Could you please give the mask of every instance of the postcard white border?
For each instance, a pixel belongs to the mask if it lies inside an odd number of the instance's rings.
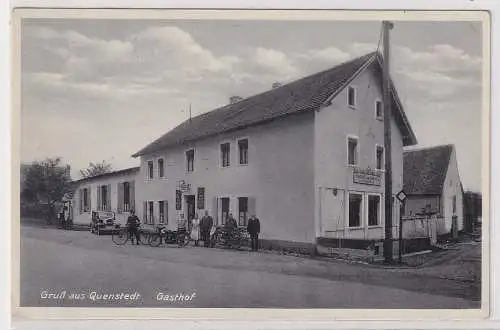
[[[134,318],[206,319],[205,311],[209,313],[209,319],[216,320],[289,320],[306,321],[358,320],[376,320],[407,319],[445,320],[464,320],[488,317],[489,285],[483,285],[483,302],[487,303],[480,312],[472,310],[375,310],[378,316],[374,317],[374,310],[290,310],[232,309],[229,319],[225,309],[183,309],[177,310],[155,309],[144,309],[84,308],[76,310],[72,308],[22,308],[13,311],[16,316],[35,318],[83,318],[87,319],[120,318]],[[483,79],[487,87],[490,81],[489,72],[490,58],[489,29],[490,21],[485,12],[448,12],[444,13],[414,12],[399,13],[389,12],[378,12],[374,13],[345,11],[335,12],[315,11],[315,19],[364,20],[380,20],[384,19],[399,20],[410,20],[421,19],[425,14],[425,20],[483,20],[485,29],[483,35],[485,52],[483,64],[485,65]],[[178,10],[160,13],[156,10],[139,10],[140,18],[197,19],[235,19],[235,13],[199,10],[191,11]],[[133,18],[138,15],[125,10],[101,10],[91,9],[83,12],[77,9],[47,10],[42,17],[72,17],[78,19],[98,16],[108,18]],[[305,15],[297,11],[280,11],[258,11],[258,19],[287,19],[291,18],[305,20]],[[11,182],[19,182],[18,162],[19,139],[12,138],[12,146],[12,159]],[[483,146],[483,153],[489,154],[489,114],[483,117]],[[19,200],[18,187],[12,187],[12,219],[19,219]],[[486,191],[489,187],[489,159],[483,162],[483,196],[487,196]],[[484,222],[483,231],[489,231],[489,204],[484,202],[483,207]],[[12,239],[18,247],[19,237],[19,223],[12,222]],[[489,240],[488,233],[484,232],[483,260],[487,260]],[[255,14],[246,10],[238,12],[238,19],[255,19]],[[23,12],[23,17],[39,17],[40,11],[36,9],[28,9]],[[20,91],[14,89],[13,99],[14,109],[19,109]],[[13,127],[19,128],[19,111],[13,111],[12,116]],[[489,282],[488,262],[483,262],[483,281]],[[482,108],[489,106],[489,88],[483,88],[483,99],[488,100]],[[12,283],[19,287],[17,270],[12,273]],[[12,261],[18,260],[18,249],[13,248]],[[13,59],[19,59],[18,49],[13,46]],[[19,72],[18,60],[13,67]],[[19,21],[13,18],[12,22],[15,26]],[[18,297],[14,295],[14,301],[18,302]],[[29,1],[22,1],[22,3],[34,3]],[[14,18],[21,12],[16,11]],[[19,82],[14,75],[14,82]],[[370,318],[363,318],[364,314]],[[482,200],[488,201],[488,197]]]

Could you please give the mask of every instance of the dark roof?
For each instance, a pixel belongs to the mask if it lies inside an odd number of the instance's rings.
[[[122,175],[133,174],[139,171],[141,167],[131,167],[133,168],[128,168],[120,170],[113,171],[108,173],[101,174],[96,176],[85,178],[74,181],[73,180],[74,184],[78,184],[84,182],[111,177],[116,176]]]
[[[151,143],[133,155],[135,157],[160,150],[164,148],[192,141],[225,132],[237,130],[242,128],[267,122],[284,116],[318,109],[341,91],[354,78],[371,64],[375,62],[381,63],[381,58],[376,56],[379,53],[373,52],[363,56],[344,63],[329,69],[247,98],[232,104],[229,104],[198,116],[184,122]],[[404,145],[411,145],[416,144],[416,138],[407,120],[396,92],[393,87],[392,94],[397,111],[394,111],[396,120],[402,132]]]
[[[431,195],[441,195],[453,149],[453,145],[445,145],[429,148],[404,151],[403,188],[406,194]]]

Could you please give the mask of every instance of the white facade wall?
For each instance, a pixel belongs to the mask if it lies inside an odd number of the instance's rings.
[[[340,238],[369,239],[380,239],[385,237],[384,230],[384,180],[383,171],[378,171],[381,175],[381,185],[370,185],[353,183],[353,166],[347,164],[347,137],[354,137],[358,139],[358,162],[357,167],[364,169],[370,168],[374,170],[376,166],[376,146],[384,146],[384,131],[383,120],[376,117],[375,102],[382,99],[381,87],[376,74],[372,70],[368,69],[355,78],[350,85],[356,88],[356,104],[354,108],[349,106],[347,100],[348,88],[344,89],[333,101],[331,105],[316,112],[315,125],[315,160],[316,214],[316,236]],[[401,134],[394,120],[392,120],[392,148],[393,194],[397,194],[402,189],[403,181],[403,144]],[[348,224],[348,208],[349,192],[356,192],[363,195],[363,209],[362,224],[357,228],[350,228]],[[368,226],[368,206],[367,199],[370,194],[380,195],[380,220],[377,226]],[[397,199],[393,209],[393,236],[398,237],[399,213],[399,203]],[[333,188],[337,188],[337,195],[334,194]]]
[[[196,212],[202,217],[206,209],[220,225],[221,217],[217,210],[220,205],[217,201],[220,197],[230,197],[230,211],[238,221],[238,197],[249,197],[253,202],[248,211],[257,215],[261,223],[261,235],[262,239],[292,241],[313,243],[315,238],[314,227],[314,165],[313,161],[314,129],[314,117],[312,112],[275,120],[269,123],[215,136],[141,157],[141,170],[136,184],[137,202],[137,211],[140,218],[144,219],[143,201],[154,201],[154,215],[159,215],[158,201],[164,200],[168,201],[168,227],[175,228],[180,214],[186,212],[186,205],[183,197],[181,212],[175,209],[175,193],[180,179],[191,186],[191,190],[183,195],[195,195],[199,186],[205,188],[205,207],[199,210],[196,204]],[[247,138],[249,143],[248,165],[238,165],[238,156],[237,139]],[[220,143],[230,142],[230,167],[221,167]],[[188,174],[185,152],[191,148],[195,149],[194,171]],[[165,178],[158,178],[158,162],[160,158],[164,159]],[[154,179],[148,180],[148,163],[151,159],[154,163]]]
[[[107,185],[111,188],[110,193],[110,211],[116,212],[115,213],[117,223],[125,224],[127,218],[130,212],[118,212],[118,190],[119,192],[118,184],[125,182],[136,182],[137,171],[133,173],[115,175],[111,174],[100,178],[89,179],[80,183],[77,188],[72,201],[73,213],[73,222],[76,224],[86,225],[91,223],[91,211],[97,211],[98,203],[97,190],[99,186]],[[84,188],[88,188],[90,192],[90,206],[88,211],[80,210],[80,193]],[[133,190],[131,193],[131,200],[135,201]]]
[[[458,230],[460,231],[464,229],[463,201],[463,197],[457,161],[456,158],[456,150],[454,147],[450,156],[449,167],[448,166],[445,182],[443,188],[442,201],[443,213],[445,220],[446,231],[450,233],[452,226],[452,217],[457,215],[457,220]],[[453,198],[456,198],[456,203],[455,212],[453,209]]]

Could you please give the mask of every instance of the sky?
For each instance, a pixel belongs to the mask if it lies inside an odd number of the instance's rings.
[[[374,21],[210,21],[87,19],[25,19],[22,24],[21,149],[21,161],[25,162],[58,156],[71,165],[73,178],[78,178],[79,171],[91,162],[107,161],[115,169],[137,166],[139,161],[131,155],[188,118],[190,105],[193,117],[227,104],[230,96],[247,97],[270,89],[273,82],[285,83],[334,66],[348,60],[382,48],[379,44],[381,23]],[[456,146],[459,170],[465,189],[481,191],[481,115],[482,39],[481,24],[474,22],[396,22],[391,33],[391,73],[408,118],[421,147],[452,143]]]

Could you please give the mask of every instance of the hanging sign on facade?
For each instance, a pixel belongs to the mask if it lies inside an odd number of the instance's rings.
[[[187,183],[183,180],[181,180],[177,182],[178,191],[179,190],[183,193],[187,193],[191,192],[191,185]]]
[[[176,190],[176,210],[181,210],[182,208],[182,192],[180,190]]]
[[[381,184],[382,175],[380,172],[370,169],[365,169],[355,168],[353,171],[353,182],[355,183],[369,185],[373,185],[380,186]]]

